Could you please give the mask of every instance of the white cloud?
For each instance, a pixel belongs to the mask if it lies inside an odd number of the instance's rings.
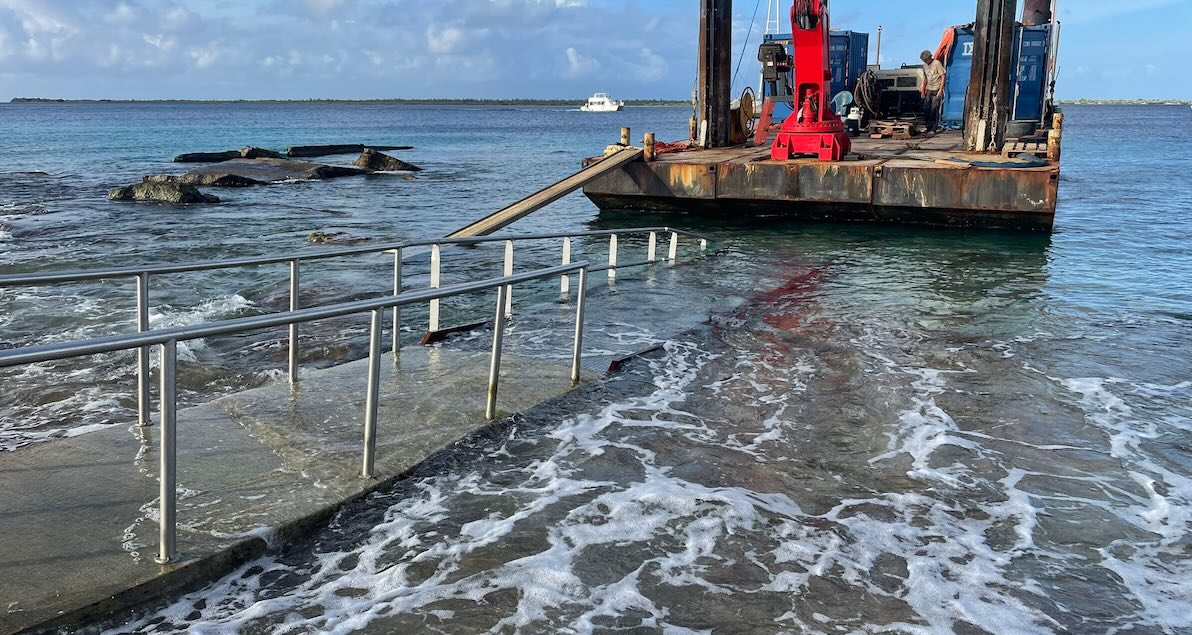
[[[317,15],[326,15],[343,4],[344,0],[305,0],[305,4],[309,10]]]
[[[581,78],[591,76],[600,69],[600,63],[593,58],[579,53],[575,47],[568,47],[565,52],[567,63],[566,76],[573,78]]]
[[[429,26],[426,32],[426,36],[428,48],[431,53],[440,54],[451,54],[456,52],[456,48],[464,39],[464,34],[460,29],[455,27],[437,28],[433,26]]]

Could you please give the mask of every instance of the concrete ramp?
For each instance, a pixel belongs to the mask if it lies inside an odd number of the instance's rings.
[[[450,234],[447,238],[463,238],[489,235],[581,188],[590,182],[625,165],[642,157],[644,151],[632,147],[628,147],[620,151],[590,165],[579,172],[545,188],[516,203],[494,213]]]
[[[207,581],[262,553],[267,542],[282,544],[326,522],[340,506],[386,484],[447,445],[485,426],[486,354],[433,348],[405,349],[397,369],[389,358],[383,365],[376,480],[361,480],[366,360],[304,374],[298,390],[279,384],[244,392],[178,412],[179,549],[182,562],[164,567],[153,562],[157,541],[157,428],[117,427],[0,454],[0,536],[4,536],[0,557],[0,632],[105,618],[147,598]],[[570,390],[569,367],[505,354],[498,407],[504,413],[525,410]]]

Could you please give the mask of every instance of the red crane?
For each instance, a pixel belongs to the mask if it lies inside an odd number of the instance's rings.
[[[787,160],[799,155],[815,155],[822,161],[839,161],[851,150],[851,143],[842,120],[830,108],[831,96],[827,87],[831,79],[829,60],[829,40],[830,32],[828,0],[795,0],[791,8],[794,62],[794,113],[783,123],[772,147],[772,160]]]

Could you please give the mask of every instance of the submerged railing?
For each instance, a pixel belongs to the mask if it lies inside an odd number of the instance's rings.
[[[590,267],[589,272],[607,271],[610,280],[615,279],[617,269],[648,265],[657,262],[658,234],[670,234],[666,260],[673,263],[677,258],[680,235],[699,240],[699,250],[706,250],[708,242],[704,236],[669,227],[644,227],[576,232],[408,241],[353,248],[283,255],[193,262],[178,264],[8,275],[0,276],[0,288],[60,284],[129,278],[135,280],[135,323],[138,334],[152,332],[149,325],[149,285],[151,277],[156,276],[278,264],[289,264],[289,312],[300,310],[300,269],[302,263],[381,253],[394,254],[393,293],[396,297],[403,292],[402,275],[404,250],[417,247],[430,247],[430,289],[441,287],[443,267],[441,250],[445,246],[466,246],[505,241],[504,276],[512,276],[514,265],[514,246],[516,242],[562,239],[562,266],[571,263],[572,239],[586,237],[609,237],[608,266]],[[150,425],[150,345],[137,347],[138,407],[138,422],[144,426]],[[618,236],[648,234],[647,259],[619,264]],[[289,325],[287,365],[289,381],[297,384],[299,365],[299,330],[297,321]],[[435,333],[441,330],[440,296],[429,300],[428,330]],[[401,305],[395,305],[393,315],[393,350],[400,350]],[[560,289],[565,298],[569,294],[570,282],[568,272],[560,274]],[[505,291],[506,318],[512,309],[512,284]]]
[[[177,502],[177,342],[299,324],[371,312],[361,477],[372,478],[375,473],[377,424],[378,419],[384,311],[414,304],[427,303],[454,296],[498,289],[486,401],[486,419],[495,418],[503,340],[508,308],[508,290],[512,285],[578,273],[575,326],[570,377],[575,384],[580,378],[587,276],[590,269],[588,261],[582,261],[498,278],[402,293],[393,296],[228,320],[209,324],[168,328],[142,333],[111,336],[77,342],[50,344],[0,352],[0,368],[67,359],[127,350],[147,350],[153,346],[160,346],[160,461],[159,488],[160,505],[158,563],[176,561]]]

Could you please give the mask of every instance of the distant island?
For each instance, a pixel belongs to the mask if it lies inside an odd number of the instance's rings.
[[[1083,98],[1074,100],[1059,100],[1058,103],[1062,105],[1183,105],[1192,104],[1191,101],[1170,99],[1165,100],[1161,99],[1091,99]]]
[[[71,99],[28,98],[12,98],[10,104],[153,104],[176,105],[215,105],[238,104],[267,105],[411,105],[446,106],[482,106],[577,107],[585,102],[587,98],[569,99],[380,99],[358,100],[324,99],[294,100],[194,100],[172,99],[165,100]],[[643,107],[687,106],[691,102],[680,100],[626,100],[626,106]]]

